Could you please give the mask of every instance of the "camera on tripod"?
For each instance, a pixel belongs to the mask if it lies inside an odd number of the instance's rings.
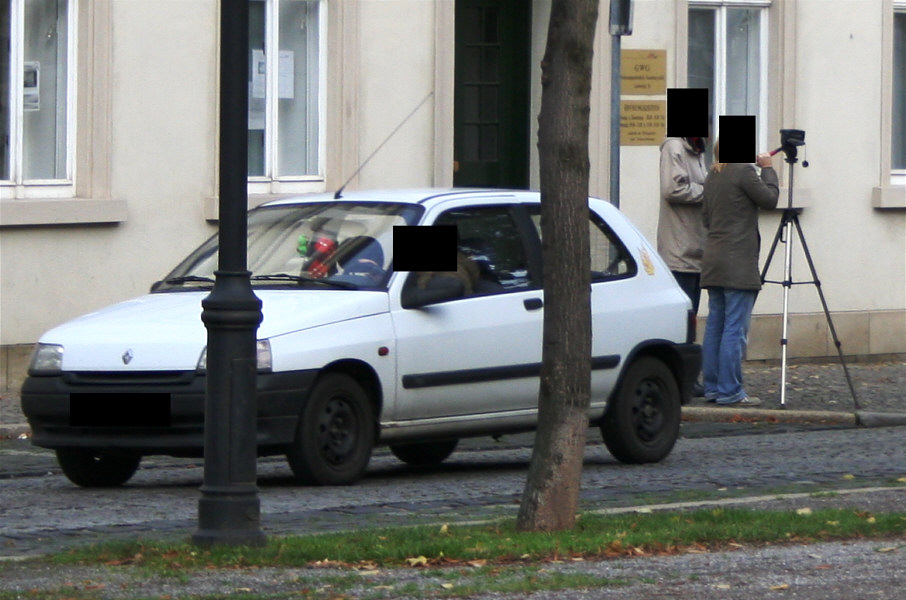
[[[785,152],[787,162],[791,164],[797,162],[797,158],[798,146],[805,146],[805,131],[797,129],[780,129],[781,139],[781,146],[770,152],[771,157],[781,151]],[[808,162],[803,162],[804,167],[808,166]]]
[[[805,145],[805,131],[796,129],[780,129],[781,139],[781,149],[786,153],[793,151],[799,146]]]

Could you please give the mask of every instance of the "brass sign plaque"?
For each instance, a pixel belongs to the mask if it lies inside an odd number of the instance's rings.
[[[620,145],[629,146],[660,145],[666,134],[666,101],[624,100],[621,105]]]
[[[621,94],[630,95],[666,95],[667,65],[667,50],[623,50],[621,54]]]

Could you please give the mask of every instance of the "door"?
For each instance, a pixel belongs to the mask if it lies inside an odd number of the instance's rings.
[[[529,169],[531,21],[531,2],[527,0],[456,0],[454,111],[454,185],[460,187],[495,187],[525,189],[529,184]]]
[[[486,206],[452,209],[440,216],[436,224],[458,226],[460,258],[474,265],[469,292],[458,298],[418,309],[404,309],[393,313],[397,342],[398,389],[394,420],[438,419],[536,409],[537,405],[538,375],[540,370],[543,300],[538,274],[540,259],[527,217],[515,207]],[[418,274],[413,273],[405,285],[414,285]]]

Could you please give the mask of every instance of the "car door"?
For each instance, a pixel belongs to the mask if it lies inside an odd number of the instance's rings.
[[[524,208],[519,205],[469,206],[449,209],[438,217],[433,224],[458,226],[458,251],[477,267],[478,277],[471,289],[461,297],[416,309],[399,309],[392,312],[397,338],[397,396],[392,419],[399,421],[429,419],[459,418],[463,416],[537,409],[538,375],[540,369],[543,301],[540,286],[540,252],[534,230]],[[410,273],[405,285],[418,285],[419,273]]]
[[[592,407],[603,407],[615,385],[623,362],[637,340],[631,333],[639,327],[636,311],[638,285],[634,280],[638,273],[638,265],[621,239],[598,213],[590,209],[588,224],[590,251],[590,266],[592,329]],[[532,209],[531,217],[539,238],[541,238],[540,209]]]

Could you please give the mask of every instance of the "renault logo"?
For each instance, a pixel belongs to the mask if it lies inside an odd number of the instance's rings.
[[[131,349],[127,349],[121,357],[124,365],[128,365],[132,360],[134,356],[133,352]]]

